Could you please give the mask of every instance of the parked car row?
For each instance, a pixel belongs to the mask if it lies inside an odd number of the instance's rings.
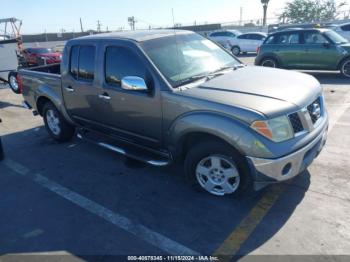
[[[209,36],[210,39],[216,41],[227,49],[232,51],[233,54],[237,56],[241,53],[256,52],[258,48],[263,42],[266,38],[268,34],[260,32],[242,33],[236,30],[231,30],[227,31],[220,31],[211,33]]]
[[[350,77],[350,43],[344,38],[331,29],[298,29],[279,32],[269,35],[259,49],[259,53],[255,60],[256,65],[278,68],[313,70],[325,70],[340,71],[344,77]]]
[[[21,53],[21,64],[26,67],[31,66],[36,66],[49,64],[60,63],[61,59],[61,53],[54,51],[53,50],[48,48],[37,47],[35,48],[28,48],[24,49]]]
[[[242,33],[236,30],[218,31],[209,34],[209,38],[231,51],[233,55],[237,56],[242,53],[253,52],[258,53],[254,65],[269,67],[290,69],[340,71],[343,76],[350,78],[350,43],[343,35],[346,36],[345,30],[349,28],[350,24],[326,28],[290,28],[275,32],[268,35],[260,32]],[[343,30],[342,35],[336,33],[340,30]]]

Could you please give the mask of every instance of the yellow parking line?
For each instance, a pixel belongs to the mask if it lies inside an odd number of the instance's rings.
[[[264,195],[253,208],[250,212],[241,222],[214,253],[213,256],[221,257],[222,261],[231,261],[232,257],[236,255],[241,246],[249,237],[254,230],[262,220],[271,208],[279,198],[285,189],[284,185],[275,185],[268,191]]]

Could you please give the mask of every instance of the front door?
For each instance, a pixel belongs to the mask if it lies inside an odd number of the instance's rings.
[[[304,41],[303,48],[302,61],[301,61],[306,69],[318,69],[331,70],[336,69],[337,63],[339,60],[339,52],[336,45],[329,42],[320,32],[316,31],[308,31],[303,33],[303,37]]]
[[[162,129],[162,113],[160,95],[160,91],[151,73],[147,68],[143,54],[136,48],[131,48],[124,46],[112,46],[103,47],[104,54],[100,56],[105,58],[105,67],[101,73],[103,75],[101,93],[101,104],[103,125],[108,128],[117,135],[133,142],[156,148],[160,148]],[[121,81],[126,76],[140,77],[145,80],[148,90],[144,91],[126,90],[122,88]]]

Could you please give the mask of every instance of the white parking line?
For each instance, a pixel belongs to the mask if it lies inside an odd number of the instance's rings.
[[[350,90],[345,96],[344,103],[340,105],[339,106],[332,115],[332,117],[330,117],[329,124],[329,132],[331,132],[334,127],[345,112],[350,106]]]
[[[10,159],[4,161],[5,165],[18,174],[27,176],[35,182],[43,187],[88,211],[98,216],[133,235],[169,254],[174,255],[199,255],[199,253],[186,247],[181,244],[166,237],[142,225],[133,222],[127,218],[106,208],[103,206],[89,199],[58,184],[39,174],[31,175],[27,168],[16,162]]]

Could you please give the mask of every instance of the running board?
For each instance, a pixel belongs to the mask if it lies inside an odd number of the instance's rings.
[[[99,139],[94,139],[90,138],[86,135],[88,131],[84,130],[82,134],[82,132],[77,132],[77,137],[80,139],[99,146],[125,156],[133,159],[150,165],[159,167],[168,166],[171,162],[171,160],[161,156],[157,156],[154,154],[146,152],[142,153],[142,151],[131,147],[127,149],[122,148],[122,147],[111,142],[104,141]]]

